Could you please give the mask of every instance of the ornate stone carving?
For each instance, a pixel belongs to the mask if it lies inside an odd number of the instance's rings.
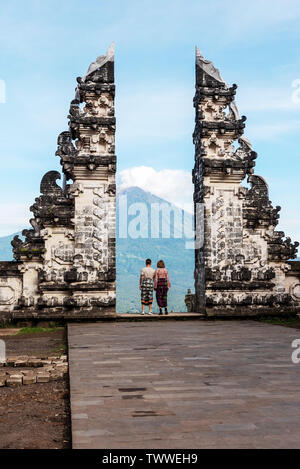
[[[300,283],[296,283],[298,284],[293,285],[291,289],[291,294],[294,299],[298,302],[300,302]]]
[[[197,208],[198,203],[204,203],[204,218],[203,222],[204,242],[202,247],[195,251],[195,309],[210,314],[227,315],[244,314],[258,314],[262,311],[288,311],[300,309],[300,298],[289,292],[288,281],[284,278],[288,271],[287,260],[296,257],[298,243],[292,243],[289,237],[284,240],[284,233],[275,231],[279,216],[280,207],[274,208],[269,198],[267,182],[260,176],[253,174],[257,155],[248,139],[243,136],[246,118],[240,118],[235,101],[236,85],[229,87],[213,63],[205,59],[197,48],[196,55],[196,92],[194,100],[196,112],[196,123],[193,138],[195,146],[195,164],[193,172],[194,194],[196,226],[198,226],[197,218],[200,212]],[[247,175],[251,188],[242,187],[241,183]],[[236,141],[240,144],[236,151],[234,146]],[[194,301],[189,298],[188,304]]]
[[[115,90],[113,46],[106,55],[100,57],[90,66],[86,75],[78,79],[75,99],[71,101],[69,112],[69,130],[58,135],[56,155],[60,157],[64,177],[63,188],[56,181],[62,178],[58,171],[48,171],[42,179],[40,188],[41,194],[31,207],[34,217],[29,221],[33,229],[23,230],[24,242],[16,235],[12,241],[14,256],[19,262],[10,263],[18,268],[7,267],[2,269],[0,264],[0,305],[5,303],[6,311],[13,311],[15,317],[75,317],[96,317],[115,313],[115,206],[114,201],[116,192],[114,174],[116,169],[114,99]],[[17,279],[18,293],[14,296],[10,293],[14,280]],[[70,178],[73,183],[65,185]]]
[[[0,305],[4,305],[11,304],[13,303],[15,298],[15,294],[14,290],[11,286],[7,285],[0,285]]]

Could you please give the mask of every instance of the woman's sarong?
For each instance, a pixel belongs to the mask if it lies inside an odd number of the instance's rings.
[[[153,300],[153,280],[151,279],[143,279],[141,285],[141,303],[144,305],[148,305],[152,304]]]
[[[166,308],[167,306],[167,299],[168,287],[168,283],[166,278],[159,278],[157,282],[156,294],[156,298],[158,306],[161,308]]]

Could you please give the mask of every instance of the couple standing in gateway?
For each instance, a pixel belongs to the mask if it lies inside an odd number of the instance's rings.
[[[157,303],[159,307],[159,315],[163,315],[162,309],[164,308],[166,314],[168,314],[167,303],[167,297],[169,288],[171,288],[168,271],[165,267],[165,264],[163,260],[158,261],[156,270],[151,267],[152,260],[147,258],[146,262],[146,266],[141,270],[140,281],[141,298],[142,308],[142,314],[145,314],[145,305],[149,305],[149,313],[147,314],[152,314],[151,310],[153,301],[153,288],[156,292],[156,297]]]

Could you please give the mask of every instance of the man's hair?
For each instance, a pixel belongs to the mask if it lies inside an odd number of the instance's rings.
[[[163,260],[159,260],[157,263],[157,267],[160,268],[165,268],[165,264]]]
[[[152,263],[151,259],[147,258],[149,259],[146,259],[146,265],[150,265]]]

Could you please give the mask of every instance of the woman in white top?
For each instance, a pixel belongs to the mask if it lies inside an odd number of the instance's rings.
[[[141,298],[142,308],[142,314],[145,314],[145,305],[149,305],[149,313],[147,314],[152,314],[151,310],[153,301],[153,279],[155,274],[155,270],[151,266],[151,259],[146,259],[146,266],[141,270],[140,281]]]

